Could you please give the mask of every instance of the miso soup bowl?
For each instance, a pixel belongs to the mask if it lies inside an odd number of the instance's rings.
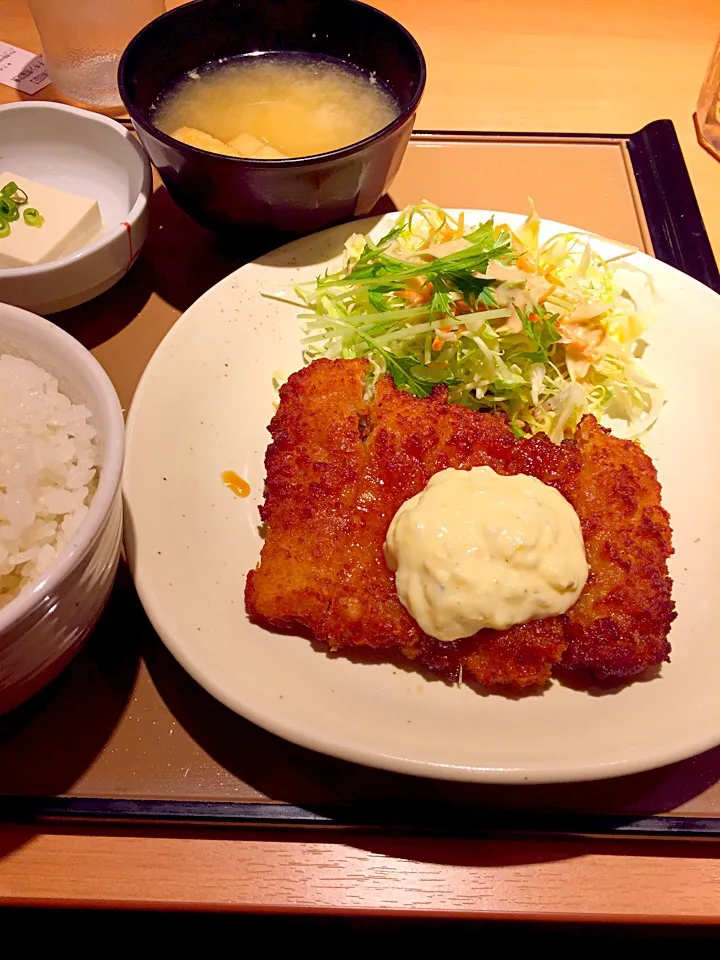
[[[130,42],[119,65],[119,86],[122,99],[142,142],[174,201],[201,225],[220,230],[254,226],[288,234],[307,233],[369,212],[394,180],[408,142],[426,78],[425,60],[416,41],[400,24],[377,9],[354,0],[197,0],[155,19]],[[161,95],[189,72],[211,62],[255,52],[313,53],[352,65],[383,82],[399,103],[398,118],[373,135],[341,149],[311,156],[284,160],[258,160],[221,156],[178,142],[154,125],[154,107]]]

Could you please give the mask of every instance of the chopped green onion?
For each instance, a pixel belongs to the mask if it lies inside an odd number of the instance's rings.
[[[28,200],[28,196],[25,191],[18,187],[17,182],[11,181],[4,186],[0,191],[0,195],[10,199],[15,202],[18,206],[24,205]]]
[[[28,226],[37,227],[41,227],[44,222],[44,218],[36,208],[27,207],[23,212],[23,219]]]
[[[0,188],[0,238],[5,238],[9,236],[11,231],[11,223],[19,220],[20,212],[18,208],[25,205],[29,199],[27,193],[19,187],[15,181],[11,181]],[[23,212],[23,218],[26,224],[33,227],[41,227],[44,222],[44,218],[35,207],[26,207]]]
[[[0,216],[9,223],[19,219],[19,211],[16,203],[8,197],[4,196],[0,196]]]

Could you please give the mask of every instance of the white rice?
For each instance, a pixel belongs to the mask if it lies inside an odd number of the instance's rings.
[[[44,573],[85,518],[97,485],[99,461],[98,439],[87,406],[74,403],[58,389],[57,380],[40,367],[26,360],[4,354],[0,356],[0,609],[16,597],[24,587]]]

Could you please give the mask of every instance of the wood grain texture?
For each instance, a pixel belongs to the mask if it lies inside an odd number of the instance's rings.
[[[34,833],[24,828],[0,829],[0,903],[172,907],[236,910],[461,915],[546,919],[720,922],[720,854],[710,845],[524,841],[357,840],[259,835],[68,832]],[[702,78],[720,26],[718,0],[607,0],[555,0],[552,4],[515,0],[511,8],[502,0],[380,0],[377,5],[404,23],[419,40],[428,60],[429,78],[417,125],[424,128],[628,133],[659,117],[669,117],[675,124],[716,254],[720,254],[720,165],[697,145],[692,117]],[[23,0],[0,0],[0,39],[38,51],[38,38]],[[0,103],[17,99],[16,93],[0,85]],[[51,86],[39,98],[55,97]]]
[[[7,853],[0,869],[0,902],[86,906],[123,907],[140,903],[150,907],[269,912],[337,913],[520,918],[700,923],[718,920],[720,864],[706,847],[675,848],[676,854],[653,845],[593,844],[574,842],[487,841],[483,842],[410,840],[341,842],[227,837],[94,836],[44,834],[36,837],[18,830],[0,834],[0,843],[23,843],[16,851]]]

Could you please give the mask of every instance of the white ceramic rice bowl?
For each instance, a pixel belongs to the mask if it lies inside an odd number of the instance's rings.
[[[100,441],[101,457],[99,483],[85,519],[46,571],[0,611],[0,713],[20,704],[53,679],[78,651],[100,615],[110,593],[120,554],[122,518],[120,483],[124,450],[124,421],[118,397],[104,369],[79,342],[51,322],[12,306],[0,303],[0,354],[9,353],[36,363],[58,379],[60,390],[76,402],[83,402],[90,410]]]

